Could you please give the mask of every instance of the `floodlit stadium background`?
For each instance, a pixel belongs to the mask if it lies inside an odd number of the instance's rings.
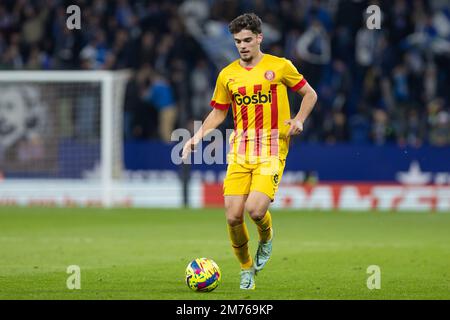
[[[450,78],[450,5],[448,0],[382,1],[193,0],[179,1],[86,0],[82,1],[44,0],[0,0],[0,299],[162,299],[197,300],[322,299],[450,299],[449,257],[450,247]],[[201,164],[179,165],[174,160],[179,141],[169,141],[173,129],[194,130],[194,121],[205,119],[218,71],[237,56],[227,23],[241,13],[255,11],[264,21],[263,51],[291,59],[318,93],[319,99],[301,135],[293,138],[281,186],[271,209],[275,233],[273,254],[267,268],[256,277],[257,289],[249,293],[239,290],[239,266],[229,242],[223,208],[222,183],[227,164],[208,164],[202,156],[212,146],[206,142],[194,156]],[[219,266],[224,278],[215,291],[197,295],[186,286],[184,268],[196,257],[211,257]],[[258,233],[247,216],[252,256],[257,248]],[[369,29],[376,24],[370,5],[380,6],[380,29]],[[224,159],[225,143],[214,142],[216,157]],[[297,112],[301,97],[290,95],[292,112]],[[219,130],[233,127],[231,115]]]
[[[218,71],[238,56],[226,24],[242,12],[255,12],[263,19],[263,52],[290,58],[310,84],[316,89],[319,99],[302,135],[293,139],[283,179],[274,206],[278,208],[300,208],[369,210],[450,211],[450,44],[450,7],[447,1],[231,1],[110,1],[4,0],[0,4],[0,203],[4,205],[47,206],[96,206],[104,204],[119,206],[155,207],[220,207],[223,203],[221,184],[226,168],[224,164],[197,164],[186,168],[172,163],[171,152],[176,142],[171,142],[171,132],[177,128],[187,128],[192,131],[194,120],[202,120],[210,109],[209,103]],[[91,71],[88,77],[95,80],[104,71],[127,71],[127,80],[119,80],[103,97],[103,78],[91,83],[78,73],[65,72],[50,83],[45,73],[20,73],[13,82],[10,71],[37,71]],[[381,10],[380,29],[369,29],[367,23],[371,16],[367,9],[370,5],[378,5]],[[80,29],[69,30],[67,23],[73,11],[65,12],[71,3],[80,7]],[[297,112],[301,97],[291,95],[291,112]],[[104,179],[102,158],[106,149],[109,176]],[[104,118],[103,105],[113,110],[110,118]],[[102,123],[109,122],[110,131],[104,137]],[[233,127],[230,116],[220,130]]]

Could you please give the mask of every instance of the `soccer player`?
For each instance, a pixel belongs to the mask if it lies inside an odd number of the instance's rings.
[[[211,102],[212,110],[194,136],[185,144],[181,158],[186,159],[205,135],[220,125],[224,121],[231,106],[234,120],[234,131],[230,138],[230,151],[227,157],[227,173],[223,184],[225,211],[231,243],[241,267],[240,289],[255,289],[255,274],[261,271],[271,256],[273,234],[271,213],[267,210],[273,200],[282,176],[288,151],[290,136],[298,134],[303,131],[303,124],[314,107],[317,97],[314,90],[289,60],[262,52],[260,47],[263,40],[260,17],[252,13],[246,13],[234,19],[229,25],[229,31],[233,36],[240,58],[229,64],[219,73]],[[244,212],[248,212],[257,227],[259,238],[259,244],[254,260],[248,251],[249,234],[244,219]],[[303,96],[299,112],[291,120],[291,112],[288,99],[287,87]]]

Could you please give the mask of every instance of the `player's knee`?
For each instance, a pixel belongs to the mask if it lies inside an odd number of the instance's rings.
[[[231,199],[225,199],[225,210],[227,222],[230,226],[236,226],[242,224],[244,221],[244,209],[245,199],[239,199],[235,200]]]
[[[242,216],[232,215],[231,216],[227,216],[227,224],[233,227],[238,225],[243,224],[244,220]]]
[[[266,210],[263,210],[256,205],[252,204],[246,204],[246,211],[249,213],[250,217],[254,220],[259,220],[263,218],[265,214]]]

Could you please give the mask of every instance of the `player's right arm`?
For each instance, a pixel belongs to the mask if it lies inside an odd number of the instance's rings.
[[[224,109],[214,108],[209,114],[206,118],[202,125],[192,138],[187,141],[183,148],[182,155],[182,160],[186,160],[190,153],[190,152],[194,151],[197,145],[203,138],[205,136],[220,125],[225,119],[228,113],[228,109]]]
[[[210,103],[213,109],[209,114],[200,128],[191,139],[188,140],[183,149],[182,158],[183,160],[187,159],[188,155],[192,152],[200,141],[211,131],[219,126],[226,118],[231,101],[229,91],[226,84],[227,78],[224,74],[223,69],[219,74],[217,79],[215,88],[213,96]]]

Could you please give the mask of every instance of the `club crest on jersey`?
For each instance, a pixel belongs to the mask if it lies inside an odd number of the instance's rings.
[[[265,79],[269,80],[267,81],[272,81],[275,77],[275,73],[273,71],[269,70],[267,71],[266,71],[264,75]]]
[[[272,177],[272,181],[275,186],[278,185],[279,181],[279,177],[278,173],[275,173]]]

